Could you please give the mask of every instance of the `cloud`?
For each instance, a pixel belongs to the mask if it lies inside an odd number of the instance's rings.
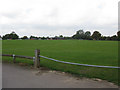
[[[89,30],[92,32],[95,30],[101,31],[100,32],[104,35],[112,35],[116,34],[118,27],[118,17],[118,0],[2,0],[0,4],[0,14],[0,30],[2,33],[2,35],[14,30],[14,31],[19,33],[21,35],[19,36],[28,35],[30,36],[32,34],[39,36],[47,36],[51,35],[53,36],[61,34],[69,36],[74,34],[76,31],[80,29]]]

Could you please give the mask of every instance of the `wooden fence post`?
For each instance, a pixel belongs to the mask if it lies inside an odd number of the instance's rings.
[[[40,55],[39,57],[40,53],[40,50],[38,49],[36,50],[35,51],[35,57],[34,66],[35,68],[39,68],[40,66]]]
[[[14,53],[13,56],[13,63],[16,63],[16,58]]]

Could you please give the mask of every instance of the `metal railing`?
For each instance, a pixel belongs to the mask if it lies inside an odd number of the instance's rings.
[[[67,62],[58,60],[51,58],[43,56],[40,55],[40,57],[51,60],[57,62],[61,62],[62,63],[75,65],[86,66],[95,67],[108,68],[120,68],[120,67],[112,66],[107,66],[95,65],[83,64],[77,63]]]

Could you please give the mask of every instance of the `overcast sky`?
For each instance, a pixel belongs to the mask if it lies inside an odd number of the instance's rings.
[[[54,36],[58,35],[71,36],[76,33],[77,30],[82,29],[85,31],[91,31],[93,34],[93,31],[97,30],[98,31],[103,35],[112,36],[110,35],[115,35],[118,30],[118,1],[120,0],[0,0],[0,35],[2,35],[13,32],[14,30],[19,36],[23,36],[25,35],[29,36],[33,35],[38,36]]]

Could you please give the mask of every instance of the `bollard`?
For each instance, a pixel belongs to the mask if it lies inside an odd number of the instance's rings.
[[[39,54],[40,56],[40,50],[38,49],[36,50],[35,51],[35,57],[34,66],[35,68],[39,68],[40,66],[40,59]]]

